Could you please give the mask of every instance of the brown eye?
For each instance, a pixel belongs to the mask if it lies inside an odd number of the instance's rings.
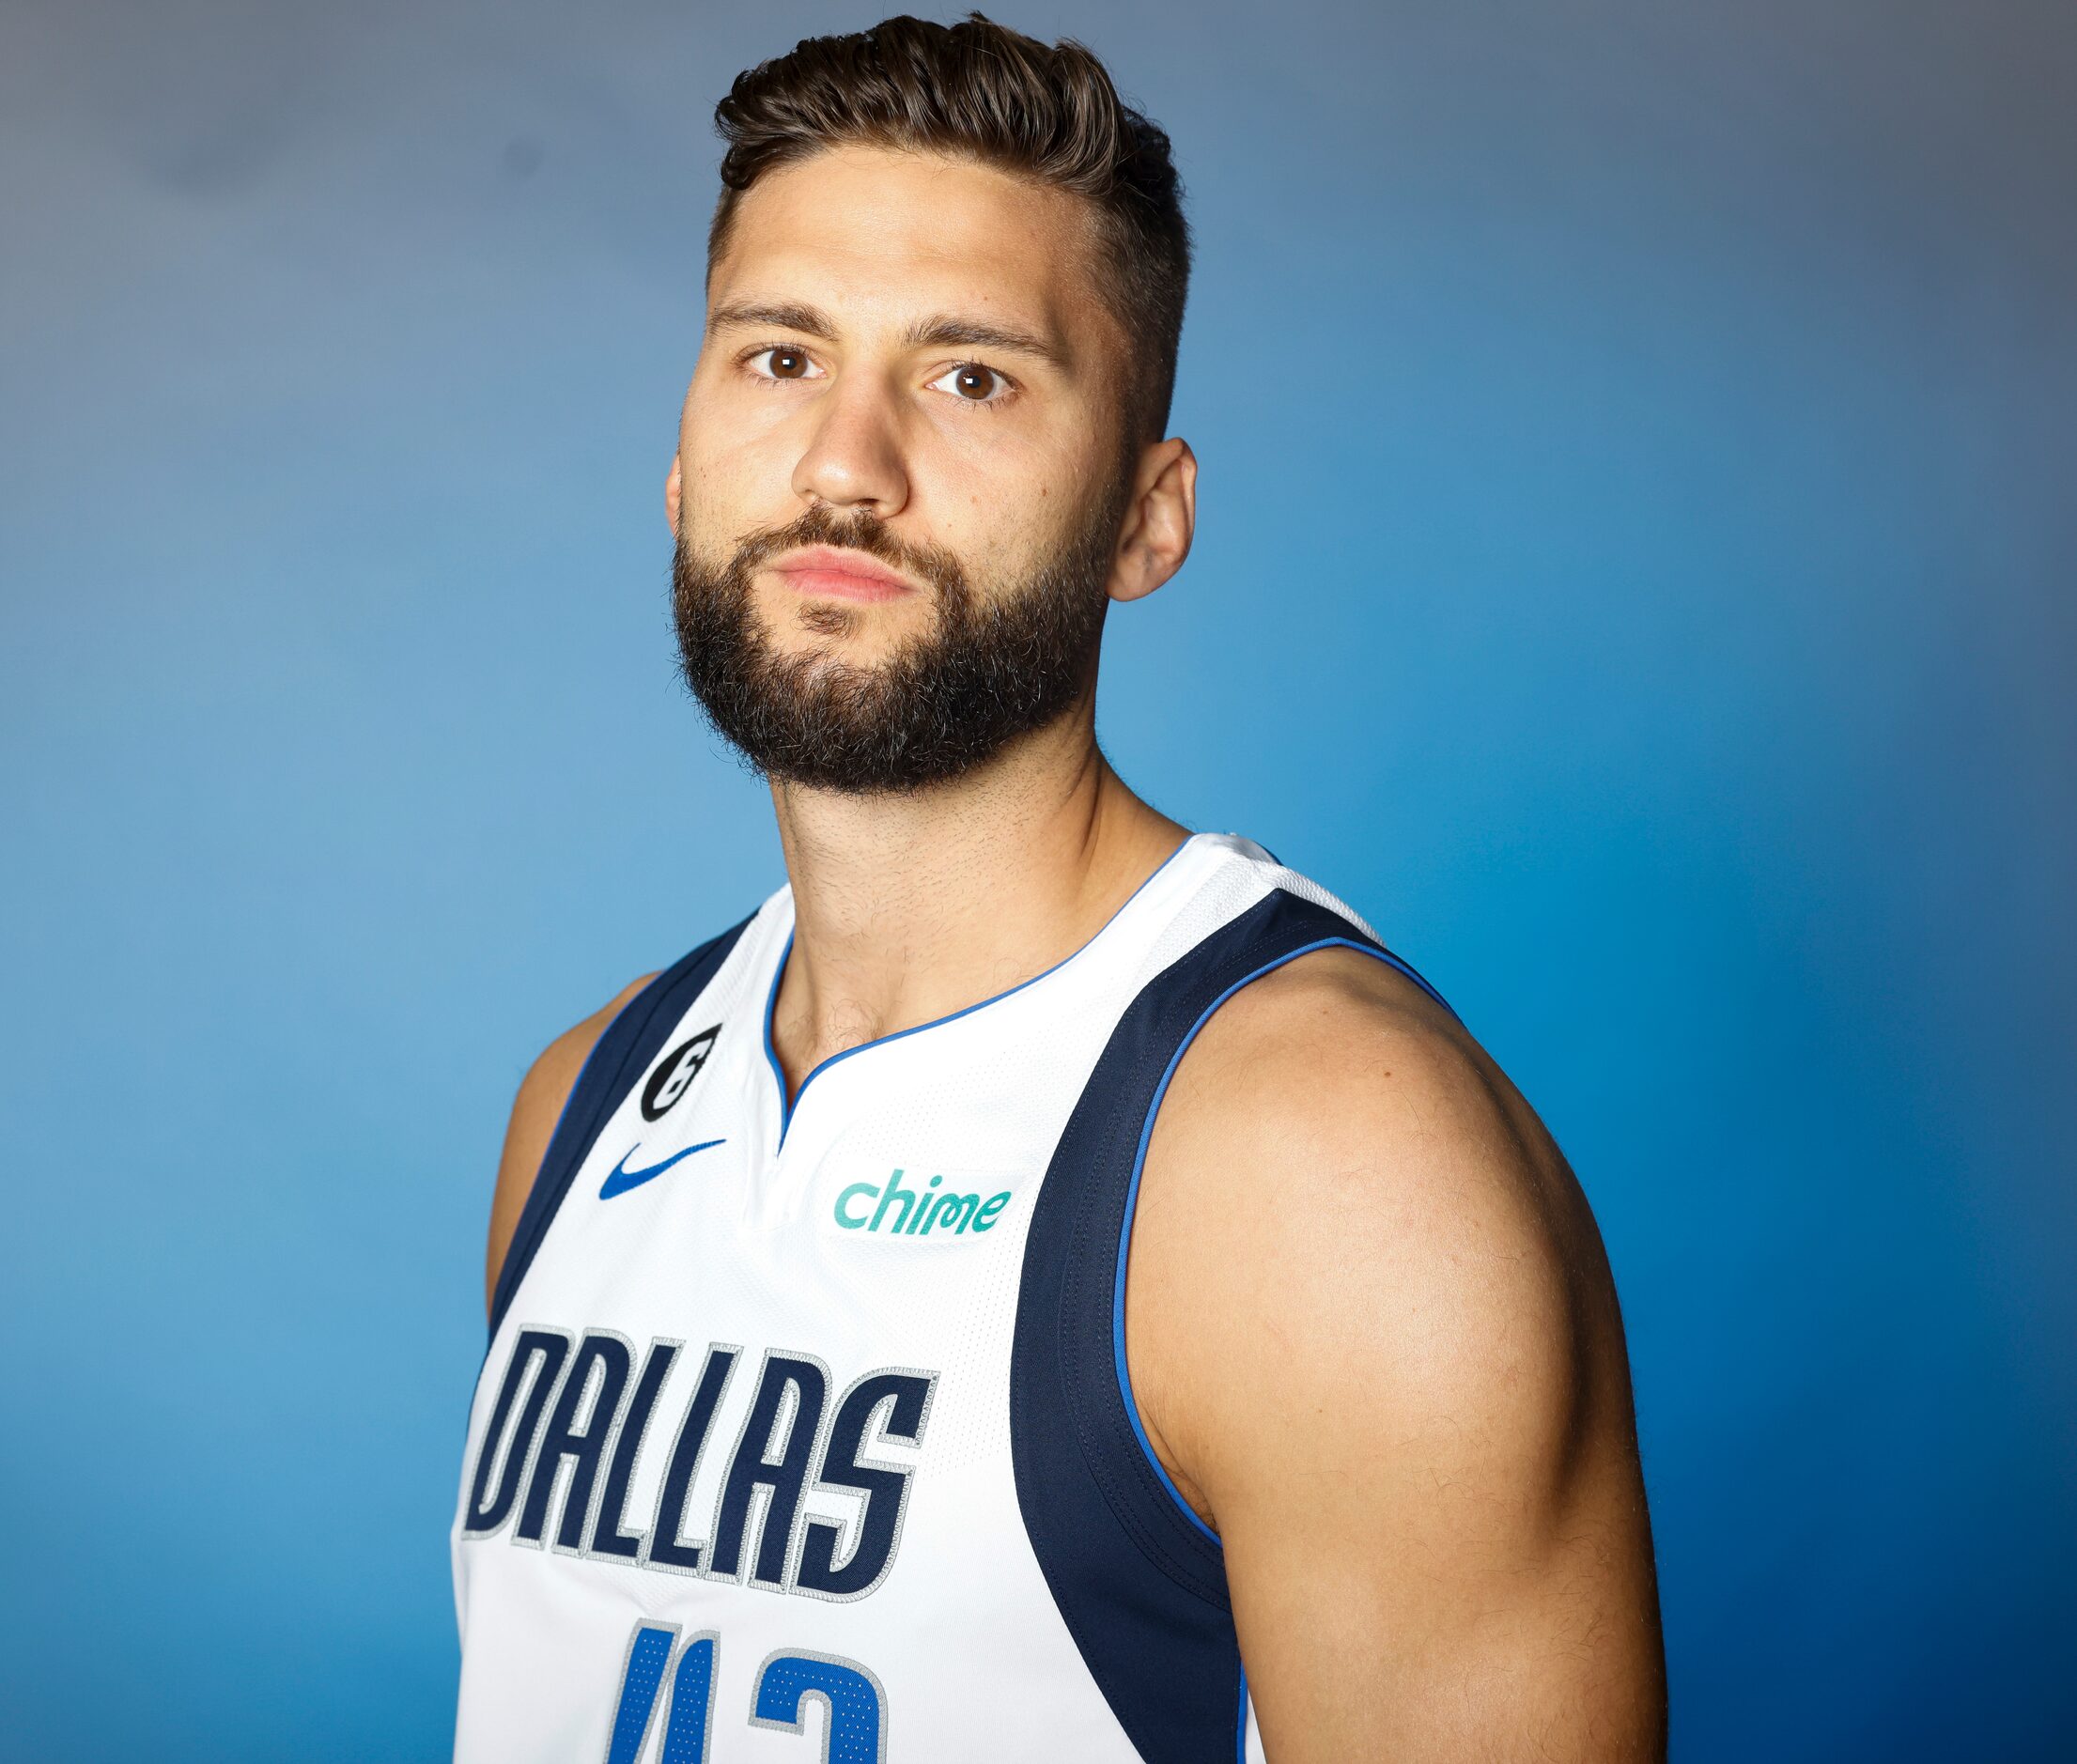
[[[977,364],[968,364],[956,369],[953,378],[954,391],[962,397],[975,401],[986,401],[995,392],[1000,379],[992,369]]]
[[[800,350],[779,348],[768,350],[768,359],[771,375],[776,379],[794,379],[804,378],[809,366],[808,358]]]

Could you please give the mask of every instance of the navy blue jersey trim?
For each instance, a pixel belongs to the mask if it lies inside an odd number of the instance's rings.
[[[1233,982],[1206,1006],[1174,1050],[1149,1103],[1128,1183],[1116,1258],[1112,1308],[1112,1351],[1115,1375],[1128,1419],[1147,1462],[1186,1519],[1216,1546],[1222,1547],[1217,1535],[1186,1502],[1161,1464],[1147,1436],[1132,1389],[1127,1361],[1124,1324],[1125,1289],[1131,1234],[1145,1158],[1158,1111],[1176,1069],[1212,1014],[1235,993],[1304,954],[1329,948],[1345,948],[1382,961],[1406,976],[1446,1010],[1450,1008],[1423,978],[1403,960],[1359,934],[1324,937],[1280,953]]]
[[[1147,1764],[1206,1764],[1236,1756],[1235,1714],[1245,1728],[1246,1687],[1217,1539],[1181,1500],[1153,1457],[1120,1369],[1116,1324],[1132,1203],[1154,1112],[1184,1050],[1217,1006],[1248,982],[1310,950],[1342,944],[1404,967],[1341,915],[1281,890],[1201,941],[1147,984],[1121,1018],[1062,1133],[1035,1203],[1025,1254],[1012,1359],[1012,1455],[1022,1519],[1056,1603],[1095,1682]]]
[[[647,984],[614,1017],[594,1045],[563,1108],[500,1269],[489,1322],[489,1334],[494,1338],[517,1290],[582,1162],[620,1100],[662,1047],[664,1041],[730,952],[751,921],[746,920],[692,951]]]

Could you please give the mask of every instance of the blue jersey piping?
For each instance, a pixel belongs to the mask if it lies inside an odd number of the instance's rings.
[[[590,1045],[577,1075],[564,1098],[528,1188],[528,1199],[540,1180],[550,1151],[554,1147],[571,1106],[581,1093],[601,1048],[623,1017],[640,1002],[665,971],[660,969],[644,980],[615,1011]],[[505,1283],[505,1274],[519,1237],[518,1223],[501,1259],[497,1279],[492,1284],[492,1312],[503,1316],[497,1299]],[[494,1323],[486,1346],[486,1358],[495,1340]]]
[[[534,1256],[591,1143],[576,1149],[575,1162],[564,1161],[551,1194],[542,1188],[550,1162],[563,1148],[562,1136],[572,1109],[581,1103],[598,1100],[590,1094],[595,1072],[608,1057],[627,1058],[633,1049],[616,1045],[617,1031],[642,1006],[643,1014],[632,1045],[638,1048],[663,999],[688,978],[705,969],[699,987],[703,989],[734,949],[751,921],[747,920],[700,945],[668,967],[648,978],[614,1014],[589,1048],[577,1077],[565,1097],[494,1282],[488,1335],[492,1340]]]
[[[1448,1003],[1409,964],[1376,945],[1339,936],[1320,939],[1289,952],[1258,967],[1229,986],[1200,1014],[1172,1055],[1155,1089],[1141,1130],[1127,1188],[1117,1255],[1112,1312],[1114,1363],[1118,1385],[1128,1420],[1144,1458],[1176,1506],[1200,1534],[1222,1550],[1222,1540],[1181,1494],[1151,1446],[1132,1389],[1125,1351],[1124,1308],[1129,1244],[1144,1162],[1160,1105],[1180,1062],[1211,1015],[1235,993],[1301,956],[1328,948],[1347,948],[1387,963],[1418,985],[1425,994],[1448,1010]],[[1245,1729],[1246,1689],[1244,1679],[1242,1711]]]
[[[942,1027],[998,1003],[1053,975],[1094,946],[1150,886],[1200,837],[1192,832],[1152,872],[1082,945],[1045,970],[997,994],[927,1022],[884,1035],[832,1054],[811,1069],[789,1103],[787,1096],[787,1083],[774,1048],[772,1026],[777,998],[794,939],[790,932],[774,970],[764,1017],[764,1050],[774,1079],[780,1108],[779,1144],[783,1149],[785,1136],[800,1100],[815,1077],[841,1061],[888,1044]]]

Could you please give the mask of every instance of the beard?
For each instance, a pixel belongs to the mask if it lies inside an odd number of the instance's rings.
[[[1122,501],[1115,494],[1022,580],[978,595],[956,556],[938,547],[895,536],[877,517],[862,512],[842,515],[817,503],[787,525],[749,534],[719,570],[702,561],[681,533],[674,563],[674,612],[686,680],[715,730],[767,778],[851,794],[910,792],[959,777],[986,763],[1015,739],[1053,722],[1079,699],[1093,679]],[[783,654],[770,640],[759,619],[751,586],[756,570],[770,557],[811,544],[852,548],[927,583],[937,608],[934,628],[908,639],[884,661],[863,666],[837,659],[831,643]],[[810,603],[797,614],[806,629],[834,640],[856,628],[860,615],[841,604]]]

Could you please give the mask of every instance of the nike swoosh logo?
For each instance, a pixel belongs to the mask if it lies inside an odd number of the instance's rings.
[[[600,1199],[609,1199],[643,1184],[694,1153],[723,1144],[725,1140],[719,1139],[691,1146],[653,1165],[638,1169],[629,1169],[628,1162],[636,1148],[630,1148],[614,1170],[606,1178],[599,1191]]]

